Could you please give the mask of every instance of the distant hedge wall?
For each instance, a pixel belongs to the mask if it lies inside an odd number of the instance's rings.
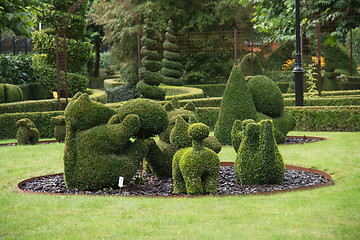
[[[286,111],[293,114],[296,119],[296,126],[294,130],[301,131],[360,131],[360,106],[313,106],[311,107],[286,107],[285,110]],[[198,120],[208,125],[212,130],[217,120],[218,114],[220,107],[209,107],[207,108],[197,108]]]
[[[0,114],[7,113],[13,113],[34,112],[38,112],[57,111],[58,109],[57,105],[58,101],[57,99],[48,99],[46,100],[38,100],[24,101],[4,104],[0,104]],[[104,91],[96,90],[89,90],[90,95],[90,99],[91,99],[98,102],[105,103],[107,102],[107,96],[105,92]],[[65,106],[65,99],[61,99],[61,110],[64,110]]]

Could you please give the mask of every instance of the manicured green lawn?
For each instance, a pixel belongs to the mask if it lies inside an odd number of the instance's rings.
[[[58,143],[46,145],[0,147],[0,239],[360,239],[360,133],[293,132],[288,135],[301,135],[325,137],[329,140],[307,144],[279,146],[286,164],[315,168],[326,171],[332,175],[335,185],[312,190],[291,192],[273,195],[216,197],[180,198],[111,197],[91,196],[57,196],[34,194],[21,194],[16,191],[16,186],[19,181],[30,177],[61,172],[63,167],[62,158],[64,145]],[[229,146],[219,154],[224,161],[232,161],[235,154]]]

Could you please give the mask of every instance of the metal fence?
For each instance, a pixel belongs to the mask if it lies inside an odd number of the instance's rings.
[[[33,42],[31,38],[27,38],[20,36],[16,36],[0,35],[0,54],[9,54],[11,53],[15,55],[18,54],[22,53],[27,54],[32,52],[34,47]]]

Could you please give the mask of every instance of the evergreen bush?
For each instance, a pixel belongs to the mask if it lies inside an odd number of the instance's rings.
[[[264,70],[260,61],[256,53],[247,53],[242,59],[240,63],[240,67],[245,77],[246,76],[264,75]]]
[[[4,84],[0,83],[0,103],[9,103],[21,101],[23,100],[23,93],[21,89],[17,86],[12,84]]]

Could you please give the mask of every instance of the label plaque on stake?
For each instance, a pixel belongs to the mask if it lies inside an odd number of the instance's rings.
[[[124,181],[124,177],[120,176],[119,179],[118,187],[119,186],[121,189],[124,185],[123,186]]]

